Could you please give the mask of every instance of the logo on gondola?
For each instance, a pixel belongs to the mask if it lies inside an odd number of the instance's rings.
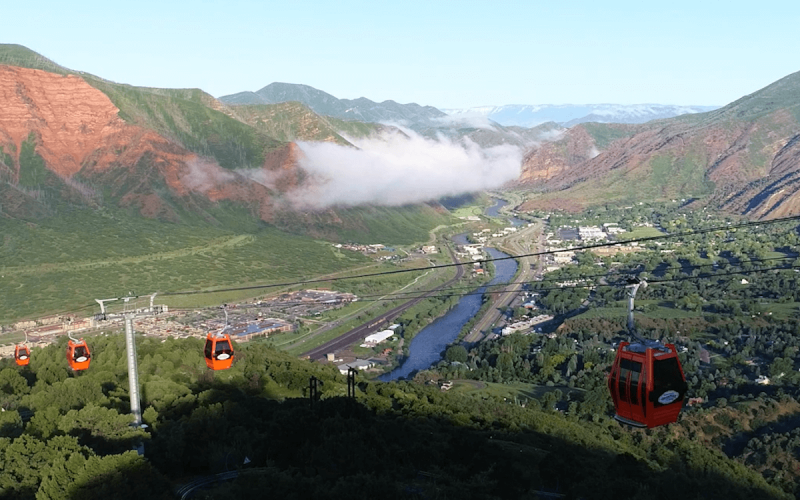
[[[217,357],[218,360],[225,360],[229,358],[230,356],[230,355],[226,353],[221,353],[223,354],[219,354]]]
[[[77,362],[83,362],[87,361],[88,358],[84,356],[81,356],[77,358],[74,360]]]
[[[672,403],[680,397],[678,391],[670,390],[665,392],[658,398],[658,402],[664,405]]]

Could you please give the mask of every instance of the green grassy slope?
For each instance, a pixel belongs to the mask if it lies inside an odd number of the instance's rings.
[[[83,75],[87,82],[105,93],[120,110],[120,117],[141,127],[149,128],[199,154],[214,157],[224,168],[245,168],[258,167],[263,164],[265,153],[283,145],[283,143],[227,115],[208,106],[210,96],[197,89],[176,90],[152,89],[112,83],[90,75]]]
[[[282,145],[282,142],[270,137],[214,108],[223,108],[213,97],[199,89],[164,89],[139,87],[111,82],[90,74],[67,69],[20,45],[0,44],[0,63],[35,69],[40,69],[61,74],[73,74],[81,77],[94,87],[106,94],[120,110],[119,116],[128,122],[150,129],[182,145],[187,149],[201,155],[214,157],[224,168],[244,168],[261,166],[265,153]]]
[[[33,51],[21,45],[15,44],[0,44],[0,64],[37,69],[59,74],[78,74],[75,72],[63,67]]]
[[[262,284],[298,280],[342,270],[370,262],[359,254],[338,252],[329,244],[266,227],[245,226],[241,222],[235,231],[230,223],[216,228],[205,224],[168,224],[129,215],[121,211],[79,209],[32,223],[3,219],[0,240],[0,322],[4,323],[18,318],[36,316],[90,304],[94,298],[115,296],[132,291],[140,294],[252,284]]]
[[[596,123],[590,122],[581,124],[581,125],[589,134],[594,139],[596,147],[601,150],[605,149],[613,142],[619,139],[630,137],[644,129],[645,126],[614,124]]]
[[[453,219],[448,212],[423,204],[398,207],[376,207],[336,208],[334,213],[306,214],[294,212],[285,212],[279,215],[276,225],[287,228],[301,226],[310,236],[337,241],[371,244],[380,243],[389,245],[421,243],[429,240],[429,231],[438,225],[452,223]]]
[[[321,117],[299,102],[287,102],[278,104],[262,105],[250,105],[238,106],[232,110],[238,118],[267,135],[283,141],[325,141],[347,146],[352,145],[339,135],[328,119]]]

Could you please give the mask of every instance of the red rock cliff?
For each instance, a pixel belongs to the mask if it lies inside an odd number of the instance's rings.
[[[36,151],[44,160],[47,168],[63,179],[68,179],[80,172],[82,177],[111,186],[123,206],[135,206],[145,216],[174,220],[177,216],[157,192],[155,185],[164,182],[175,197],[184,198],[198,196],[211,202],[230,200],[243,203],[250,207],[254,214],[267,221],[272,218],[272,190],[288,190],[300,183],[301,175],[296,162],[298,151],[292,143],[268,154],[261,175],[256,171],[244,175],[221,168],[213,159],[203,158],[150,130],[127,123],[118,116],[118,109],[105,94],[91,86],[78,76],[64,76],[39,70],[0,65],[0,146],[14,157],[15,165],[9,165],[15,178],[19,179],[19,156],[22,144],[32,132],[36,142]],[[259,182],[259,177],[269,178],[271,183]]]

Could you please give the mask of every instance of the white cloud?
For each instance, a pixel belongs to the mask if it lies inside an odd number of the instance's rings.
[[[441,137],[436,140],[424,138],[412,131],[403,128],[402,132],[390,132],[366,139],[346,138],[359,149],[327,143],[298,142],[303,154],[299,164],[310,174],[303,188],[288,194],[298,208],[325,208],[333,205],[350,206],[369,204],[392,206],[428,201],[443,197],[496,188],[519,177],[522,153],[517,147],[506,145],[483,149],[471,141],[456,142]]]
[[[205,192],[220,185],[235,179],[235,174],[220,167],[216,161],[206,158],[194,157],[186,163],[188,171],[183,174],[180,179],[183,184],[190,190],[195,191]]]
[[[477,113],[462,113],[464,114],[449,115],[436,118],[432,120],[442,126],[452,127],[475,128],[490,130],[496,130],[496,124],[489,119],[486,115]]]
[[[544,131],[537,135],[537,140],[541,142],[554,142],[560,140],[565,134],[567,129],[557,128],[559,129],[553,129],[546,131]]]

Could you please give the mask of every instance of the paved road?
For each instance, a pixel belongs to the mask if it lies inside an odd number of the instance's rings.
[[[320,359],[324,359],[327,353],[331,353],[348,347],[357,341],[361,340],[368,335],[374,332],[374,328],[384,322],[388,322],[395,318],[427,297],[441,289],[450,286],[462,278],[464,274],[463,265],[457,265],[455,277],[445,283],[421,296],[394,308],[384,313],[332,340],[318,347],[301,354],[301,357],[307,357],[313,360]],[[448,248],[453,262],[460,264],[453,252],[452,249]]]
[[[478,341],[485,337],[482,332],[487,331],[499,320],[502,314],[500,309],[511,304],[523,289],[521,285],[508,286],[508,291],[492,295],[493,304],[474,326],[463,341],[469,343]],[[528,227],[502,240],[500,245],[497,245],[499,249],[505,250],[514,255],[528,254],[536,251],[537,245],[531,246],[530,242],[536,237],[536,242],[540,241],[537,235],[542,233],[543,224],[539,222],[532,226]],[[521,257],[519,261],[520,271],[515,280],[519,282],[530,282],[535,274],[532,264],[537,261],[538,257]]]

